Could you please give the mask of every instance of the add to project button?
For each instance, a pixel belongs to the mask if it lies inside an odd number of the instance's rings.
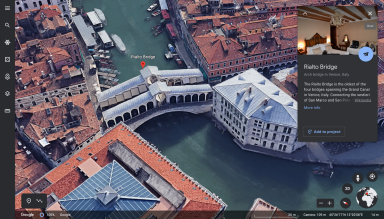
[[[304,137],[344,137],[345,135],[345,127],[339,126],[334,127],[314,126],[307,126],[305,127],[304,128]]]

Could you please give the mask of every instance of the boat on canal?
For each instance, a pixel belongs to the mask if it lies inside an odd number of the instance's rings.
[[[126,52],[126,48],[125,44],[124,44],[119,36],[115,34],[111,34],[111,37],[115,44],[115,45],[119,51],[123,54],[127,53]]]
[[[174,53],[176,52],[172,44],[168,44],[168,47],[171,52]]]
[[[144,21],[147,21],[153,19],[151,17],[147,17]]]
[[[151,30],[154,30],[159,28],[160,26],[160,24],[157,25],[151,28]]]
[[[147,10],[149,12],[151,12],[157,8],[158,4],[156,3],[152,4]]]
[[[107,25],[107,21],[105,16],[104,14],[100,9],[94,8],[95,13],[96,13],[100,20],[104,25]]]
[[[161,28],[156,31],[155,36],[157,36],[163,32],[163,28]]]
[[[153,11],[152,16],[157,16],[161,14],[161,12],[162,11],[158,10],[154,12]]]
[[[165,50],[164,54],[166,58],[167,60],[168,58],[168,60],[173,58],[173,54],[169,51]]]

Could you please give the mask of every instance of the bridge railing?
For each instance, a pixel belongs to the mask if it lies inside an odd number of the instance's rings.
[[[128,125],[131,124],[132,124],[148,116],[150,116],[158,112],[178,108],[192,107],[197,106],[201,106],[210,105],[212,104],[212,100],[208,100],[206,101],[197,102],[183,103],[169,104],[154,108],[150,109],[143,113],[128,120],[124,121],[124,123]]]

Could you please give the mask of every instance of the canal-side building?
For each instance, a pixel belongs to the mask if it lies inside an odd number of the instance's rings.
[[[195,55],[195,59],[199,64],[207,75],[209,82],[218,82],[223,81],[240,73],[248,69],[252,68],[256,69],[260,72],[269,73],[295,65],[297,61],[297,53],[296,49],[297,43],[297,16],[279,17],[281,18],[272,17],[266,21],[259,21],[256,14],[252,16],[248,16],[229,18],[223,18],[218,20],[206,21],[196,21],[196,23],[189,26],[189,32],[194,42],[189,44],[192,54],[202,54],[200,55]]]
[[[120,218],[171,218],[182,219],[187,218],[218,219],[224,217],[224,212],[227,206],[222,199],[188,175],[175,163],[170,160],[159,151],[157,147],[147,141],[123,123],[106,131],[104,135],[48,173],[28,188],[16,195],[15,200],[15,209],[21,209],[21,194],[36,193],[42,193],[47,194],[47,207],[43,210],[47,213],[57,210],[66,211],[76,218],[79,209],[85,211],[93,209],[114,209],[108,212],[109,215],[114,215]],[[97,215],[103,214],[106,212],[98,211]],[[97,218],[94,213],[90,218]],[[32,211],[37,209],[25,209]],[[80,192],[82,197],[77,196]]]
[[[272,83],[273,83],[286,93],[292,97],[293,99],[297,100],[298,84],[297,64],[295,67],[289,68],[284,69],[279,71],[279,72],[272,75],[271,79]]]
[[[291,153],[304,145],[306,143],[297,141],[297,102],[291,97],[255,70],[250,69],[213,87],[213,115],[237,140],[242,145],[252,146],[255,148],[260,147],[276,151]]]
[[[62,11],[64,15],[68,20],[71,18],[72,0],[15,0],[15,13],[18,13],[23,11],[32,10],[37,10],[41,8],[41,7],[56,6]]]

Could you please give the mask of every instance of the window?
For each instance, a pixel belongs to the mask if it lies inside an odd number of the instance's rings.
[[[19,5],[21,3],[17,2],[16,1],[16,5]]]
[[[270,149],[273,149],[274,147],[274,143],[272,142],[270,146]]]
[[[245,126],[243,126],[243,132],[245,132]]]
[[[219,73],[221,72],[217,71],[217,75],[221,74]]]
[[[285,141],[286,142],[290,141],[289,140],[289,136],[286,136]]]
[[[289,128],[287,133],[290,134],[291,132],[291,128]]]
[[[265,136],[263,137],[267,138],[268,136],[268,132],[265,132]]]
[[[256,67],[256,63],[255,64],[254,62],[253,67]]]
[[[238,67],[236,67],[235,70],[238,71]]]
[[[36,2],[33,2],[34,7],[38,7],[37,6]]]
[[[287,127],[284,127],[283,132],[284,133],[286,133],[287,129]]]
[[[275,140],[276,136],[276,133],[274,133],[272,139],[273,140]]]
[[[287,59],[284,57],[283,60],[284,61]]]
[[[37,105],[35,101],[32,101],[32,105],[35,106]]]
[[[24,8],[27,9],[28,9],[28,4],[26,3],[24,3]]]
[[[257,58],[257,56],[255,56],[254,59],[255,61]]]
[[[229,69],[229,72],[232,72],[232,69]]]
[[[245,61],[245,59],[242,59],[242,63],[246,62]]]
[[[273,56],[275,56],[275,53],[273,53]]]
[[[229,65],[232,65],[232,62],[229,62]]]
[[[280,144],[278,150],[281,150],[282,148],[282,144]]]
[[[241,66],[242,71],[244,68],[244,66]]]
[[[223,74],[225,74],[225,72],[227,71],[223,70]]]
[[[266,129],[269,129],[270,128],[270,124],[267,124]]]
[[[283,151],[286,151],[287,146],[285,145],[284,144]]]
[[[263,141],[263,147],[267,146],[266,145],[266,141]]]
[[[213,72],[211,72],[211,76],[213,76]]]
[[[248,61],[251,61],[251,58],[248,58]]]
[[[62,6],[63,12],[67,11],[66,10],[65,6],[63,4]]]
[[[283,142],[285,137],[286,136],[282,135],[281,140]]]
[[[24,107],[23,104],[20,104],[20,108],[23,108]]]
[[[214,65],[213,66],[212,64],[211,69],[214,69]]]
[[[290,55],[289,60],[291,60],[291,56]]]
[[[263,56],[263,55],[261,55],[260,57],[262,60]]]
[[[242,139],[244,139],[244,136],[242,134]]]

